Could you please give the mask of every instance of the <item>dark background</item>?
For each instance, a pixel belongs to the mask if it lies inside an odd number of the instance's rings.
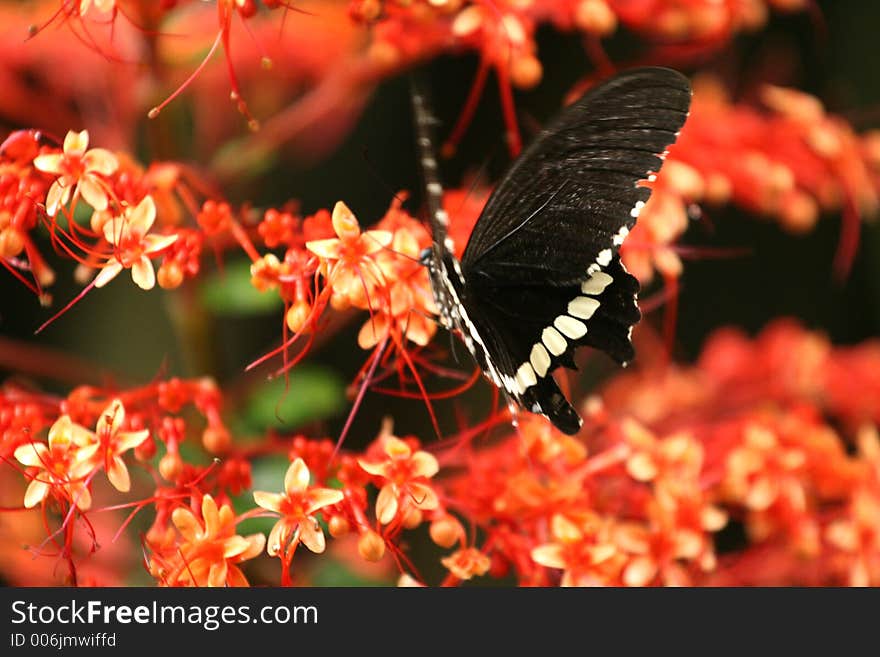
[[[679,313],[677,355],[684,360],[694,359],[707,335],[717,327],[735,325],[753,333],[775,317],[791,316],[830,335],[838,343],[852,343],[878,335],[880,316],[880,232],[872,223],[863,226],[861,246],[850,277],[842,282],[833,280],[832,262],[840,231],[839,216],[826,217],[806,236],[787,235],[776,225],[731,208],[711,213],[712,232],[696,223],[684,239],[689,244],[752,249],[750,255],[737,258],[686,262]],[[203,314],[196,345],[191,338],[181,339],[181,319],[200,312],[186,295],[157,290],[143,294],[124,276],[104,290],[94,292],[37,338],[32,331],[50,315],[20,283],[0,274],[0,337],[53,350],[44,352],[50,360],[62,353],[83,358],[83,380],[110,374],[109,380],[142,385],[157,376],[215,376],[222,385],[256,385],[261,378],[242,379],[243,366],[276,344],[281,329],[281,313],[237,317]],[[880,2],[826,0],[818,3],[825,22],[805,14],[775,15],[766,31],[738,37],[734,44],[698,68],[720,72],[736,97],[752,98],[758,81],[774,81],[817,94],[832,111],[848,118],[859,131],[880,126],[880,51],[877,47]],[[231,199],[269,207],[297,197],[306,213],[344,199],[365,225],[383,216],[394,190],[407,189],[415,193],[409,209],[416,211],[420,184],[411,131],[407,80],[393,79],[381,84],[354,130],[337,152],[323,162],[301,162],[291,157],[265,175],[226,190]],[[557,109],[565,92],[591,68],[578,39],[547,29],[539,33],[539,52],[545,71],[543,83],[533,92],[516,94],[522,126],[539,125]],[[490,80],[480,108],[457,156],[441,167],[447,186],[459,185],[465,174],[483,168],[494,181],[507,165],[500,111],[494,80]],[[434,90],[435,112],[447,131],[461,109],[475,69],[475,56],[442,57],[428,68]],[[412,431],[426,438],[432,434],[422,403],[369,395],[352,431],[353,448],[375,436],[381,415],[393,412],[400,433]],[[309,358],[332,372],[344,383],[350,382],[367,355],[355,345],[359,318]],[[69,266],[56,261],[55,311],[78,291],[69,278]],[[638,55],[638,43],[622,34],[606,44],[616,60],[624,62]],[[337,436],[345,417],[344,405],[341,411],[311,426],[311,430]],[[471,396],[478,408],[489,400],[489,386],[481,382]],[[74,381],[38,379],[40,386],[64,392]],[[603,364],[595,376],[614,370]],[[0,372],[21,379],[19,371]],[[441,414],[452,407],[440,404]]]

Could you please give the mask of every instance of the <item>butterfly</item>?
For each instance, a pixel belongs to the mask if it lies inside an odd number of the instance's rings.
[[[672,69],[649,67],[624,72],[589,90],[548,125],[516,160],[493,191],[475,225],[460,261],[452,253],[430,134],[432,120],[425,106],[425,95],[416,89],[412,96],[434,246],[422,252],[421,261],[427,268],[441,324],[458,333],[486,376],[520,409],[546,416],[562,433],[576,434],[583,422],[550,373],[561,366],[575,370],[574,351],[583,345],[598,349],[624,365],[634,357],[631,330],[641,317],[637,301],[639,284],[620,261],[619,250],[651,194],[642,181],[653,181],[662,164],[668,146],[674,143],[687,117],[692,94],[688,79]]]

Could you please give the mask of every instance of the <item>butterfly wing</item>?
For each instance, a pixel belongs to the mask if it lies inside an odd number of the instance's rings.
[[[651,191],[636,184],[661,168],[663,151],[673,143],[686,118],[691,96],[689,81],[671,69],[645,68],[625,73],[597,87],[570,106],[528,147],[493,193],[474,228],[462,258],[462,267],[466,277],[471,274],[511,284],[567,286],[583,280],[589,266],[600,263],[617,250],[614,241],[623,228],[631,228]]]
[[[624,268],[618,256],[619,248],[651,191],[638,183],[660,169],[664,150],[674,141],[686,118],[691,94],[688,79],[669,69],[647,68],[626,73],[592,90],[562,113],[528,148],[494,192],[473,231],[463,257],[461,301],[485,348],[485,355],[509,395],[526,410],[544,414],[563,432],[576,433],[581,420],[549,374],[560,365],[574,367],[573,354],[576,347],[589,344],[623,363],[633,358],[630,331],[640,316],[636,302],[638,283]]]

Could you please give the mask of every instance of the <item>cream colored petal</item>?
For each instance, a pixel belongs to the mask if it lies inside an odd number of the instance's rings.
[[[23,503],[26,508],[32,508],[41,502],[47,495],[50,488],[48,484],[35,478],[31,482],[26,490]]]
[[[122,264],[114,257],[109,260],[103,267],[94,279],[94,285],[97,289],[103,287],[119,274],[123,268]]]
[[[254,499],[257,505],[263,508],[277,513],[280,512],[280,508],[281,502],[285,499],[284,495],[262,491],[254,491],[253,494]]]
[[[54,153],[40,155],[34,158],[33,165],[36,169],[43,172],[57,175],[62,172],[62,164],[64,160],[64,156],[62,154]]]
[[[95,177],[88,174],[84,174],[79,181],[78,188],[79,194],[85,202],[97,211],[103,211],[107,209],[109,202],[108,195],[105,189],[99,180]]]
[[[163,250],[175,242],[176,242],[179,236],[177,234],[163,235],[151,235],[153,234],[144,236],[142,243],[145,254],[154,254]]]
[[[390,232],[378,230],[371,230],[364,233],[362,238],[363,242],[362,243],[366,246],[365,253],[369,255],[381,250],[391,244],[393,236]]]
[[[82,161],[86,170],[109,176],[113,174],[117,170],[119,165],[118,160],[114,154],[108,150],[101,148],[95,148],[88,151],[84,156]]]
[[[252,534],[245,538],[248,543],[247,549],[239,555],[237,561],[242,561],[254,558],[262,552],[266,543],[266,537],[262,534]]]
[[[213,563],[210,568],[207,585],[210,587],[225,587],[228,573],[228,567],[226,559]]]
[[[656,577],[658,570],[658,565],[651,557],[646,556],[642,557],[637,557],[630,562],[625,569],[623,575],[623,582],[626,586],[633,587],[642,587],[647,585]]]
[[[238,535],[234,535],[226,539],[223,543],[223,554],[224,558],[231,558],[240,555],[246,551],[250,546],[249,542],[243,537]]]
[[[387,477],[388,466],[385,462],[377,463],[368,461],[358,458],[358,463],[363,470],[372,475],[377,476]]]
[[[546,567],[562,569],[566,567],[562,546],[554,543],[555,544],[547,544],[535,547],[531,553],[532,560],[541,565]]]
[[[418,451],[413,455],[411,460],[412,468],[411,472],[413,477],[424,477],[429,478],[434,476],[439,471],[439,465],[437,459],[430,453],[423,451]]]
[[[50,428],[48,434],[48,443],[50,448],[68,447],[72,441],[72,428],[73,424],[69,416],[65,414],[59,417]]]
[[[326,506],[341,502],[344,498],[344,494],[341,490],[325,488],[316,488],[308,492],[310,502],[306,512],[310,514]]]
[[[130,476],[124,461],[118,456],[114,456],[110,461],[107,471],[107,475],[110,482],[119,492],[128,492],[130,489]]]
[[[312,518],[307,518],[301,522],[298,528],[299,536],[300,541],[313,553],[322,553],[325,549],[326,544],[323,532],[318,524]]]
[[[309,486],[310,478],[310,473],[308,468],[302,458],[297,458],[287,469],[284,480],[284,489],[288,494],[305,492]]]
[[[338,201],[335,205],[331,217],[331,222],[337,236],[345,240],[357,238],[360,234],[360,228],[357,219],[344,202]]]
[[[412,451],[409,445],[404,441],[394,436],[391,436],[386,439],[384,446],[385,453],[391,458],[396,460],[407,459],[411,457]]]
[[[840,549],[847,551],[855,552],[859,546],[859,536],[856,528],[851,522],[839,520],[831,523],[827,528],[825,534],[828,541]]]
[[[71,498],[79,509],[83,511],[87,510],[91,507],[92,501],[91,494],[87,487],[82,483],[72,484],[69,487],[69,491]]]
[[[81,446],[85,446],[91,444],[96,441],[96,437],[94,433],[88,429],[76,423],[72,423],[70,429],[70,438],[74,445]]]
[[[127,221],[123,216],[115,215],[104,221],[102,228],[103,235],[106,241],[113,245],[118,245],[122,239],[127,233]]]
[[[381,524],[388,524],[393,520],[397,513],[399,507],[397,487],[393,484],[388,484],[381,489],[376,501],[376,516]]]
[[[358,334],[357,340],[358,346],[362,349],[367,350],[372,348],[387,336],[389,331],[389,323],[387,317],[383,314],[376,314],[371,318],[366,320]]]
[[[270,532],[267,543],[267,551],[270,556],[275,556],[280,553],[288,541],[292,530],[292,525],[286,518],[282,518],[275,524]]]
[[[551,519],[551,530],[554,537],[563,542],[569,544],[574,543],[582,539],[583,533],[577,525],[562,514],[555,514]]]
[[[419,483],[411,483],[409,486],[410,498],[415,507],[424,510],[429,511],[438,508],[439,502],[436,492],[430,486]]]
[[[68,131],[65,137],[63,147],[64,153],[68,155],[78,155],[82,156],[87,150],[89,141],[89,134],[86,129],[78,133],[74,131]]]
[[[138,431],[130,432],[119,432],[116,438],[115,449],[118,454],[124,453],[124,452],[137,447],[145,441],[150,436],[150,431],[146,429]]]
[[[644,452],[637,452],[628,459],[626,465],[627,472],[637,481],[645,482],[653,480],[658,474],[658,469],[655,461],[651,454]]]
[[[125,413],[124,406],[120,399],[113,399],[102,412],[96,424],[96,430],[99,435],[107,433],[111,435],[115,435],[121,427],[125,418]]]
[[[309,241],[305,245],[308,250],[322,258],[330,260],[338,259],[341,251],[341,241],[335,238]]]
[[[49,452],[45,443],[29,443],[20,446],[15,449],[14,456],[19,462],[26,466],[33,467],[44,467],[48,458]]]
[[[746,507],[752,510],[761,511],[765,510],[771,506],[776,499],[778,494],[778,486],[776,482],[772,480],[767,476],[762,476],[755,481],[749,489],[744,501]]]
[[[189,508],[179,507],[172,512],[172,522],[186,541],[193,542],[197,540],[202,530],[201,524]]]
[[[211,495],[204,495],[202,502],[202,516],[205,523],[205,531],[207,536],[216,536],[219,532],[221,526],[219,510],[216,502]]]
[[[87,463],[93,459],[100,448],[100,443],[95,442],[79,449],[76,457],[79,462],[83,463]]]
[[[155,286],[155,271],[152,263],[147,256],[141,256],[141,258],[133,264],[131,272],[133,281],[142,289],[149,290]]]
[[[68,476],[70,480],[82,480],[87,478],[95,468],[95,464],[93,461],[82,459],[78,452],[75,459],[68,470]]]
[[[728,521],[728,514],[722,509],[716,506],[707,506],[700,513],[702,528],[708,531],[713,532],[719,531],[725,527]]]
[[[127,212],[127,218],[129,225],[131,231],[135,231],[140,235],[145,235],[153,225],[156,217],[156,206],[152,196],[147,195],[132,209]]]
[[[46,210],[48,215],[54,217],[62,206],[69,200],[71,188],[63,185],[58,181],[55,181],[50,187],[47,194],[46,203]]]

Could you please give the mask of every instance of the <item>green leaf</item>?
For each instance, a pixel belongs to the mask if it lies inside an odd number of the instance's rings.
[[[307,422],[324,419],[338,413],[345,405],[344,391],[345,387],[342,381],[330,371],[321,368],[306,366],[299,366],[292,371],[289,378],[289,387],[282,378],[266,382],[251,393],[245,404],[244,418],[256,431],[262,431],[268,428],[294,428]]]
[[[210,275],[203,283],[200,289],[200,296],[204,306],[216,315],[243,315],[268,314],[276,311],[283,307],[283,303],[276,290],[259,291],[251,285],[250,261],[241,259],[228,262],[222,271],[218,271]]]

